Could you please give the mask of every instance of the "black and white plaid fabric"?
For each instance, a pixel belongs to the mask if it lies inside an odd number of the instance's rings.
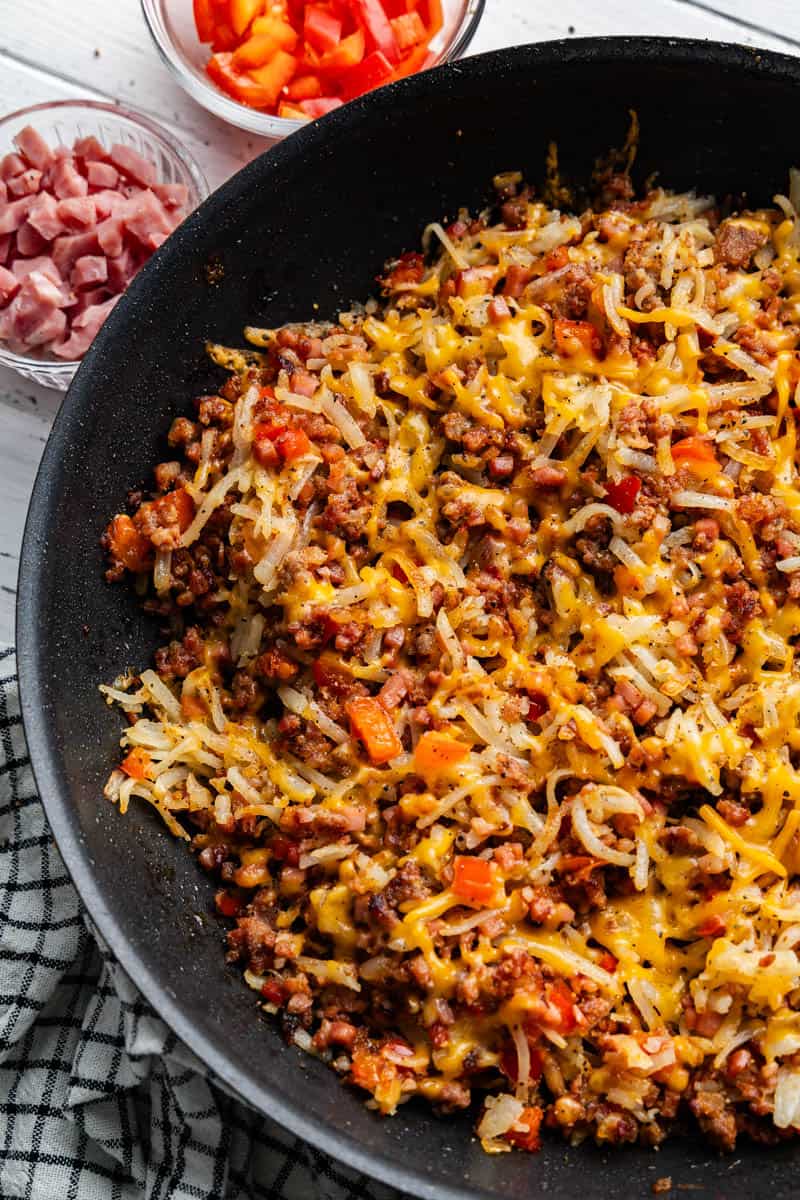
[[[34,784],[22,730],[13,651],[0,648],[0,1199],[7,1200],[399,1200],[399,1194],[346,1170],[232,1098],[154,1013],[92,932],[52,839]]]

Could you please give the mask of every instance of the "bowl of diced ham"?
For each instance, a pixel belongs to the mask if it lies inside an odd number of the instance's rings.
[[[183,148],[148,118],[110,104],[88,101],[67,101],[30,107],[0,119],[0,365],[9,366],[28,379],[65,391],[96,333],[133,278],[177,226],[209,193],[201,171]]]

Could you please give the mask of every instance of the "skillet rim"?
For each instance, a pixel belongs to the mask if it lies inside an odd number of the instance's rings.
[[[133,282],[124,299],[110,315],[83,362],[57,414],[37,470],[23,533],[16,606],[16,648],[22,718],[35,783],[57,846],[85,909],[117,960],[168,1027],[237,1097],[293,1134],[356,1171],[423,1200],[491,1200],[494,1193],[471,1186],[455,1186],[426,1177],[412,1165],[373,1149],[363,1150],[355,1139],[306,1114],[300,1106],[277,1098],[261,1075],[239,1071],[185,1015],[179,1001],[157,980],[144,955],[131,945],[106,905],[68,795],[60,792],[57,748],[45,715],[47,666],[44,657],[46,638],[43,629],[42,548],[58,498],[57,485],[64,449],[86,406],[85,383],[113,340],[131,304],[141,301],[171,256],[189,248],[195,228],[213,219],[216,211],[277,168],[309,154],[357,125],[367,105],[388,115],[433,88],[445,87],[447,75],[469,73],[490,82],[512,59],[533,69],[583,61],[612,68],[624,62],[738,69],[750,76],[783,79],[800,88],[800,58],[767,49],[701,39],[614,36],[599,38],[572,38],[508,47],[446,64],[371,93],[313,123],[261,154],[220,187],[181,225]]]

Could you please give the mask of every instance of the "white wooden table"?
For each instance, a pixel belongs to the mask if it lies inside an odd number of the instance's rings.
[[[212,117],[186,97],[162,65],[145,29],[138,0],[0,0],[0,115],[35,102],[61,98],[92,97],[132,102],[177,132],[202,164],[213,188],[265,148],[258,138],[233,130]],[[485,16],[471,50],[476,53],[506,45],[572,36],[641,34],[699,37],[757,45],[800,54],[800,3],[796,0],[560,0],[554,5],[545,0],[488,0]],[[29,495],[46,438],[62,396],[23,381],[14,374],[0,367],[0,642],[12,641],[16,582],[20,543]]]

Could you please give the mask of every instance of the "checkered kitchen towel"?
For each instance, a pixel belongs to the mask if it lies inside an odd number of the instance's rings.
[[[34,785],[21,724],[13,651],[0,647],[0,1200],[366,1200],[398,1200],[400,1195],[351,1173],[233,1099],[164,1025],[89,929],[78,898],[54,844]]]

